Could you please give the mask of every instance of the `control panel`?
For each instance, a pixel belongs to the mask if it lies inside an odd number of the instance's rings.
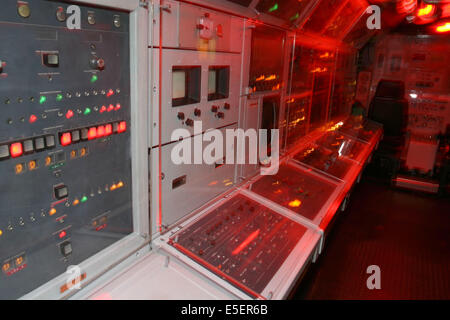
[[[269,209],[257,202],[243,195],[237,195],[191,224],[185,227],[171,238],[169,243],[185,254],[237,288],[255,298],[260,297],[264,289],[269,283],[297,244],[305,234],[307,228]]]
[[[362,120],[357,117],[351,117],[348,119],[338,127],[339,132],[356,139],[365,142],[371,142],[377,139],[378,135],[382,133],[382,125],[381,125],[369,120]]]
[[[13,299],[18,298],[65,272],[69,266],[78,264],[132,232],[130,118],[130,62],[129,13],[80,5],[80,30],[68,30],[68,23],[71,13],[66,2],[31,0],[24,1],[4,0],[0,12],[0,117],[0,226],[0,299]],[[63,284],[59,290],[62,295],[67,294],[69,287]],[[90,275],[82,271],[78,281],[89,279]]]
[[[328,174],[340,179],[343,180],[354,164],[343,157],[339,155],[339,152],[333,151],[317,145],[313,144],[296,154],[294,157],[295,160],[321,171]]]
[[[317,144],[324,147],[333,152],[335,152],[338,157],[346,157],[353,160],[357,161],[361,161],[367,148],[367,143],[353,139],[338,131],[335,130],[327,132],[324,136],[317,140]]]
[[[288,164],[280,165],[279,170],[277,174],[264,176],[249,186],[249,190],[262,196],[312,221],[316,221],[316,218],[320,217],[322,208],[325,207],[329,200],[337,189],[337,184],[326,179],[300,169],[294,166]]]

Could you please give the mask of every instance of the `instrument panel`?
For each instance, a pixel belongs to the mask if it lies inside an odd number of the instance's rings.
[[[131,193],[130,90],[130,57],[129,14],[125,12],[80,6],[80,30],[68,30],[69,4],[63,2],[34,0],[22,1],[5,0],[0,11],[0,70],[0,104],[2,111],[0,118],[0,201],[2,205],[0,212],[0,299],[18,298],[65,272],[69,266],[78,264],[129,234],[133,231]],[[59,293],[66,294],[69,288],[62,286]],[[90,277],[83,272],[80,281]]]

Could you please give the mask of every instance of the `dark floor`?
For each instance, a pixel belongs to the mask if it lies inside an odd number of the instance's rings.
[[[350,203],[346,211],[341,213],[327,238],[325,249],[317,262],[311,266],[293,298],[298,299],[450,299],[450,198],[437,199],[436,197],[392,189],[385,185],[365,179],[357,186],[352,195]],[[378,265],[381,270],[381,290],[369,290],[365,284],[370,275],[365,272],[369,265]]]

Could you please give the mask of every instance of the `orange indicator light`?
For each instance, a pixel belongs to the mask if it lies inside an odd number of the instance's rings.
[[[296,208],[301,206],[302,202],[300,200],[296,199],[294,200],[288,203],[290,204],[287,204],[291,207]]]
[[[51,216],[55,214],[56,214],[56,209],[55,208],[51,208],[49,212],[50,217]]]

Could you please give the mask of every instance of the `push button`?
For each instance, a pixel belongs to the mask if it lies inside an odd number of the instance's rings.
[[[76,131],[72,131],[71,136],[72,134],[72,142],[75,143],[80,141],[80,131],[78,130],[74,130]]]
[[[35,150],[37,151],[41,151],[45,149],[45,142],[43,137],[39,137],[34,140],[35,144]]]
[[[27,140],[23,142],[23,146],[24,152],[25,154],[29,154],[33,152],[34,151],[34,147],[33,142],[32,140]]]
[[[50,67],[54,68],[59,67],[59,55],[57,54],[51,53],[47,53],[43,55],[43,60],[45,66]]]
[[[11,144],[10,149],[10,153],[13,158],[15,158],[21,156],[23,153],[23,148],[22,143],[18,142],[19,143],[15,143]]]
[[[55,139],[54,135],[47,135],[45,138],[46,147],[48,148],[52,148],[55,147]]]
[[[7,145],[3,145],[1,146],[0,147],[0,160],[6,159],[9,158],[10,154],[9,153],[9,147]]]
[[[81,130],[81,140],[88,140],[88,134],[89,130],[86,128],[82,129]]]
[[[55,198],[59,200],[62,199],[66,198],[68,195],[68,188],[64,185],[56,187],[55,187],[54,191],[55,195]]]
[[[65,257],[69,256],[72,252],[73,251],[71,243],[68,241],[64,241],[64,242],[60,244],[60,248],[61,254]]]

